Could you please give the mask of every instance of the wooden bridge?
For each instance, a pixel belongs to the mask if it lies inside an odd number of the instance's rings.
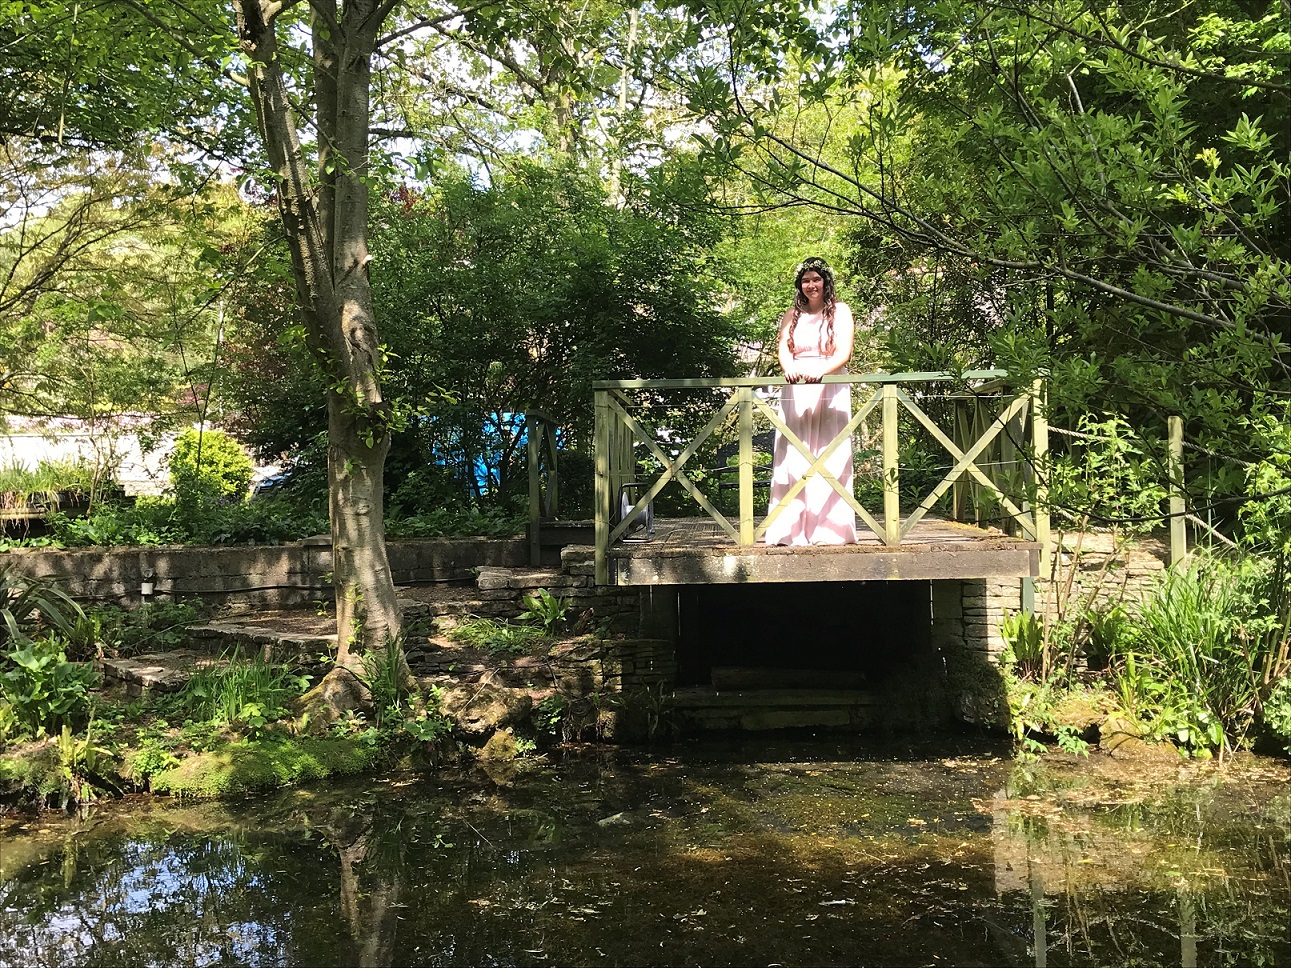
[[[1050,526],[1044,500],[1048,443],[1041,382],[1012,386],[1003,370],[960,373],[879,373],[826,377],[825,382],[853,385],[852,419],[817,459],[782,420],[775,401],[784,378],[606,381],[595,384],[595,515],[593,526],[597,583],[628,585],[756,582],[1033,577],[1040,573]],[[857,512],[860,543],[838,547],[782,547],[759,544],[766,530],[811,476],[821,476]],[[557,504],[554,431],[541,415],[530,414],[531,535],[536,555],[545,510]],[[775,507],[767,508],[771,432],[783,434],[811,463],[807,474]],[[851,492],[825,469],[825,459],[840,447],[856,447],[856,486]],[[925,466],[928,453],[945,453],[945,464]]]

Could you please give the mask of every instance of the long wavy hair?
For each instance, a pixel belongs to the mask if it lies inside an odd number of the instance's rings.
[[[795,351],[794,333],[801,314],[809,310],[809,304],[801,289],[802,278],[808,272],[817,272],[822,278],[823,313],[826,324],[826,335],[824,349],[826,356],[831,354],[835,351],[834,334],[835,307],[837,302],[832,270],[826,261],[819,257],[809,257],[800,264],[795,274],[795,292],[792,318],[789,330],[787,345],[791,356]]]

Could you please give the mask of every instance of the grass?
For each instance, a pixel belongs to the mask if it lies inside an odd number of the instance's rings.
[[[518,655],[527,653],[535,647],[550,643],[552,639],[544,629],[533,625],[502,622],[487,618],[474,617],[458,625],[449,633],[450,637],[459,642],[484,649],[494,655]]]
[[[234,726],[252,733],[259,731],[269,723],[286,715],[288,703],[308,689],[310,678],[264,661],[259,655],[243,661],[236,652],[224,664],[199,670],[189,679],[174,701],[175,711],[194,721],[204,721],[216,726]]]

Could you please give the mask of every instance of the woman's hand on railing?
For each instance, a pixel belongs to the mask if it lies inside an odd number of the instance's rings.
[[[821,383],[821,375],[806,369],[801,369],[793,368],[785,371],[785,378],[789,384],[809,383]]]

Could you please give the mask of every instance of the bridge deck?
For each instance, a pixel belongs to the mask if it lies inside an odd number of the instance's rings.
[[[858,544],[834,547],[739,546],[709,518],[660,519],[655,522],[654,535],[647,540],[622,540],[608,550],[611,582],[628,585],[811,581],[900,580],[1031,577],[1038,575],[1040,544],[971,525],[929,517],[920,521],[898,547],[889,547],[875,534],[861,527]]]

